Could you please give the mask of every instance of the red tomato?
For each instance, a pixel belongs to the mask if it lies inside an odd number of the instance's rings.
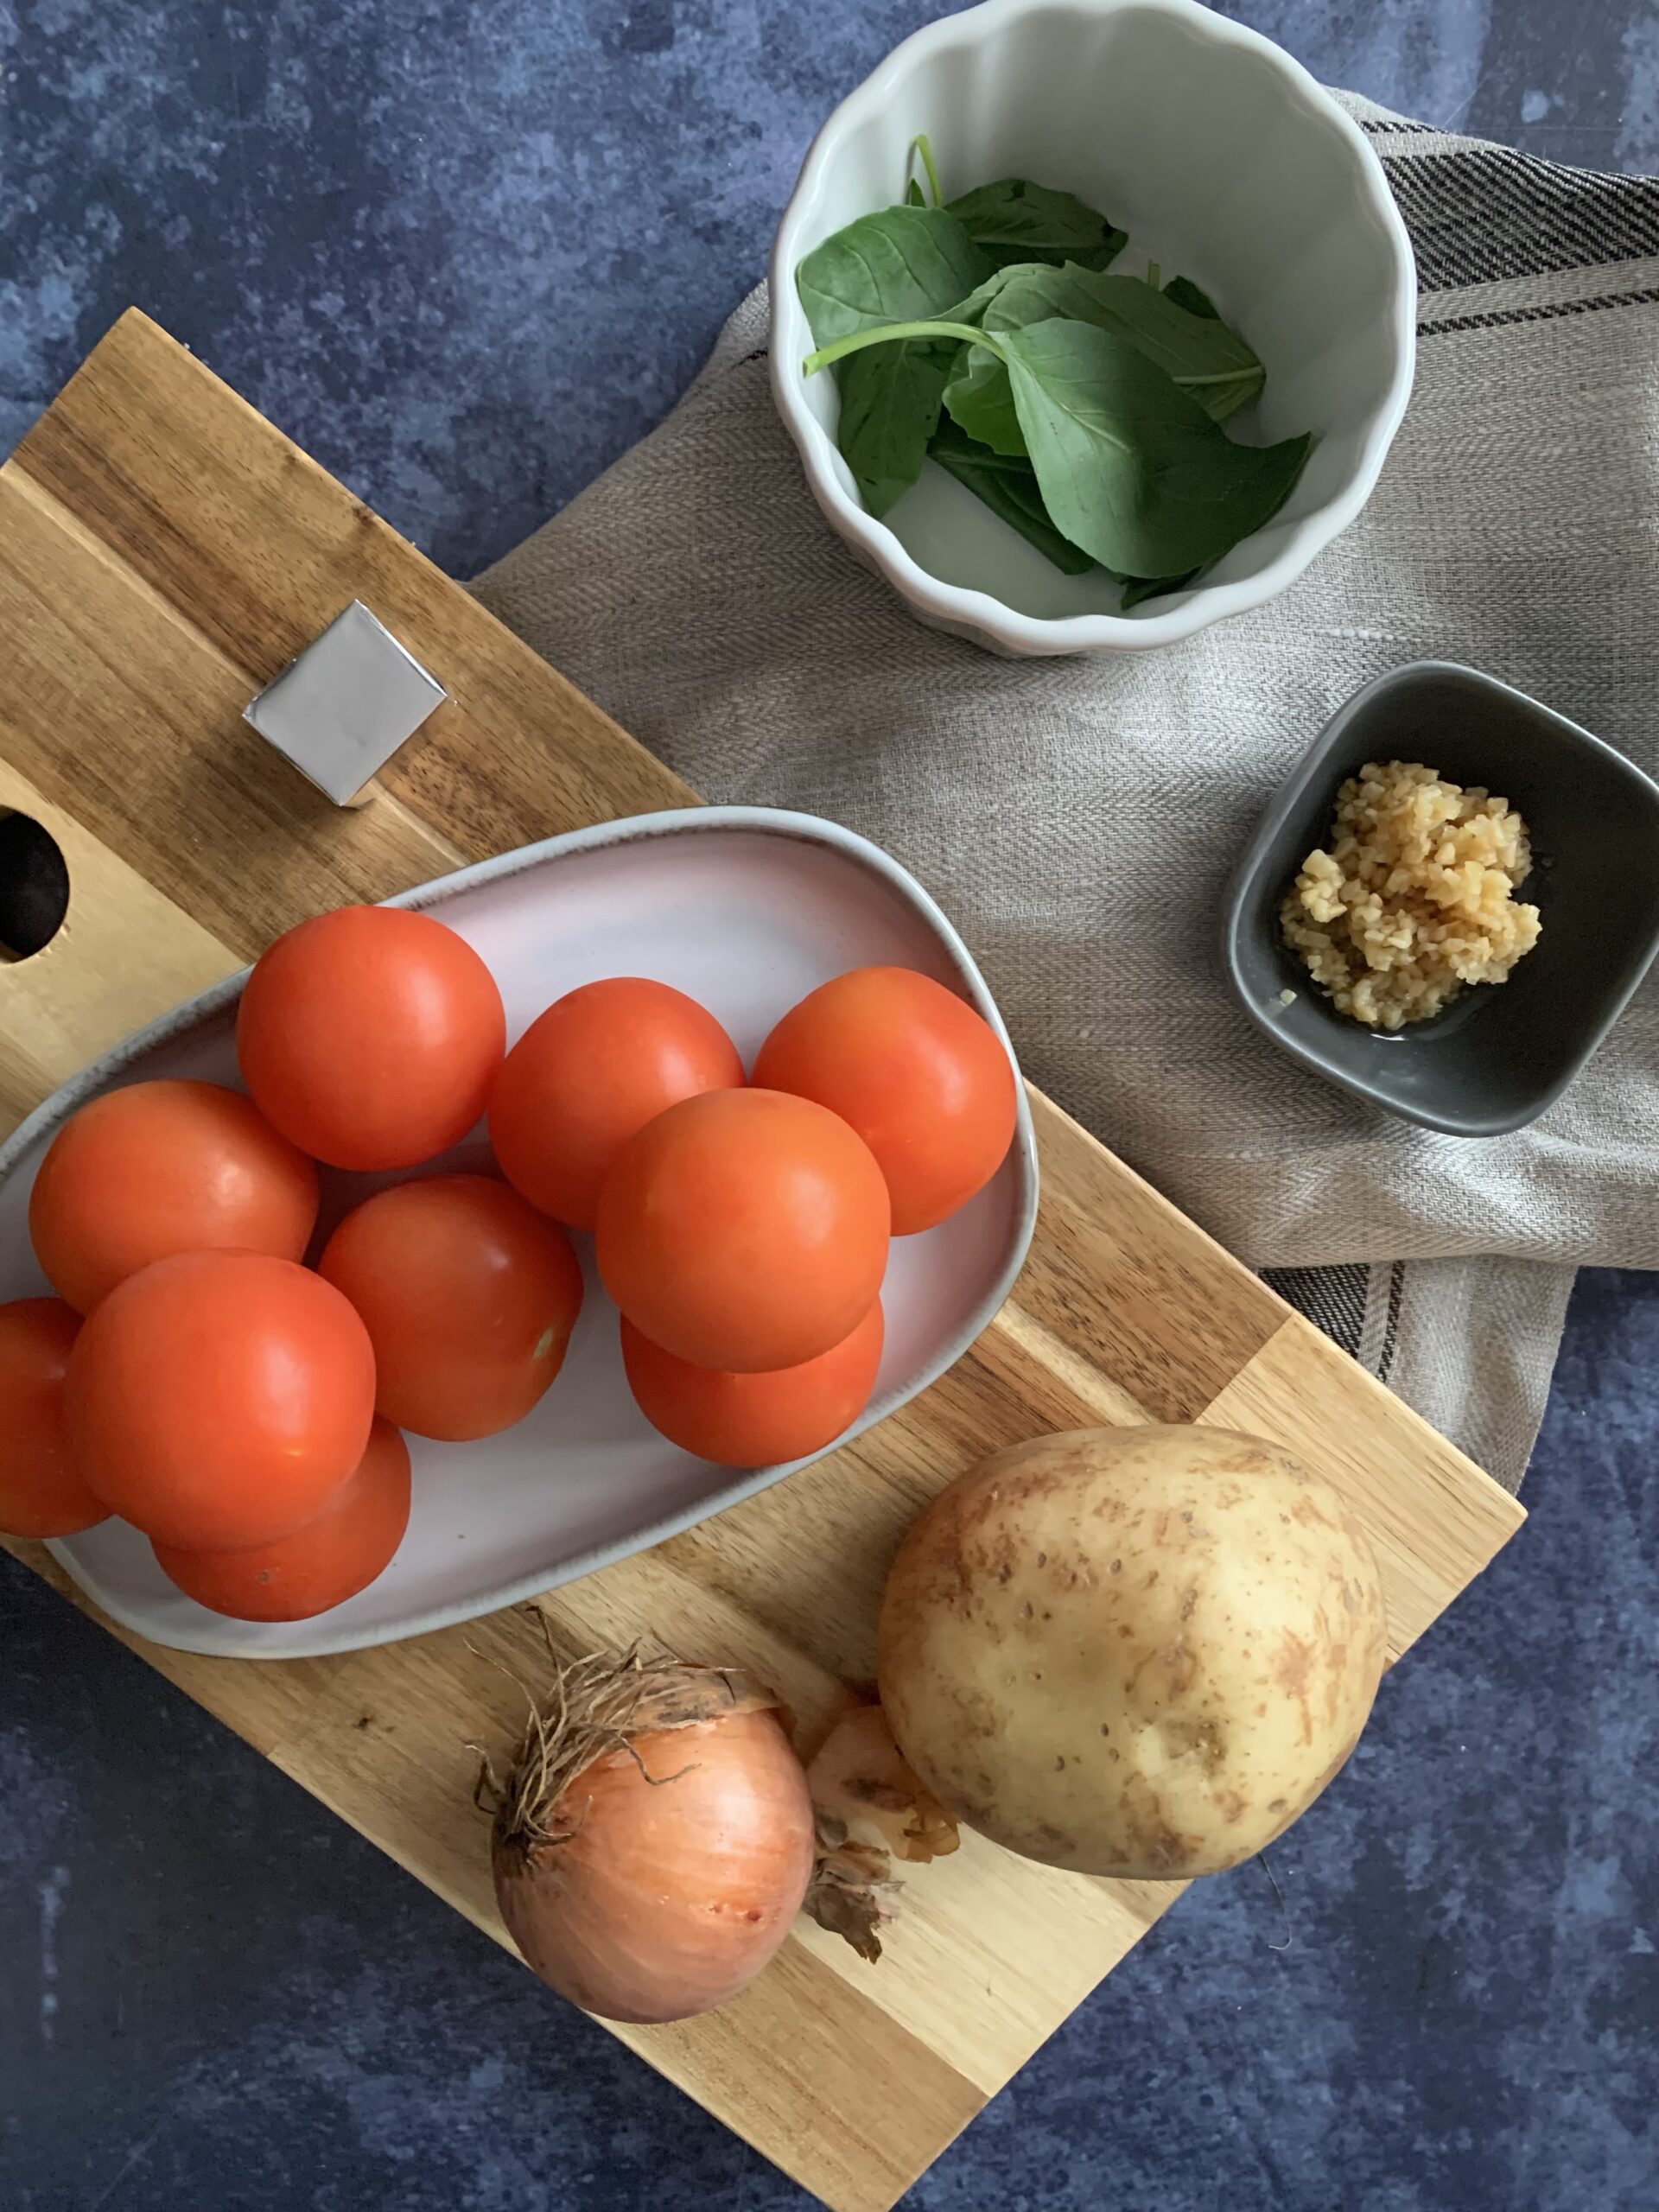
[[[842,1342],[876,1300],[887,1255],[889,1204],[880,1173],[868,1150],[841,1119],[813,1103],[767,1089],[709,1091],[666,1109],[626,1146],[601,1190],[596,1231],[601,1277],[623,1313],[655,1344],[697,1365],[747,1372],[798,1365]]]
[[[735,1048],[720,1024],[694,1000],[663,983],[635,977],[615,977],[575,988],[545,1010],[512,1049],[498,1077],[488,1104],[489,1134],[498,1162],[510,1182],[537,1208],[576,1228],[594,1228],[600,1185],[621,1146],[658,1113],[683,1097],[744,1084],[744,1069]]]
[[[160,1079],[105,1093],[79,1109],[59,1132],[40,1167],[29,1201],[29,1233],[39,1263],[60,1295],[84,1314],[118,1282],[159,1257],[203,1249],[239,1249],[299,1261],[308,1246],[318,1210],[318,1185],[313,1164],[269,1125],[248,1097],[219,1084]]]
[[[374,1357],[363,1325],[336,1289],[293,1262],[266,1255],[205,1251],[163,1258],[116,1287],[84,1325],[71,1360],[65,1402],[71,1446],[89,1484],[104,1503],[155,1540],[191,1549],[230,1550],[286,1537],[319,1513],[361,1460],[374,1408]]]
[[[251,973],[240,1005],[236,1039],[242,1073],[254,1100],[274,1126],[303,1150],[338,1168],[393,1170],[423,1162],[458,1141],[480,1117],[505,1049],[505,1014],[498,986],[480,957],[456,933],[429,916],[395,908],[351,906],[302,922],[274,942]]]
[[[761,1467],[803,1458],[824,1448],[849,1427],[868,1404],[880,1360],[885,1327],[879,1300],[843,1342],[802,1364],[768,1372],[730,1372],[695,1366],[652,1344],[625,1318],[620,1325],[623,1355],[631,1392],[648,1421],[670,1440],[697,1457],[735,1467]]]
[[[880,1163],[892,1198],[893,1234],[909,1234],[931,1227],[957,1210],[990,1179],[1007,1154],[1016,1124],[1016,1084],[1007,1052],[988,1024],[965,1002],[928,976],[901,968],[872,967],[849,972],[821,986],[782,1018],[764,1043],[755,1063],[754,1082],[817,1101],[856,1128]]]
[[[359,1467],[334,1493],[317,1516],[292,1535],[265,1545],[232,1551],[192,1552],[156,1542],[156,1560],[175,1586],[201,1605],[232,1618],[277,1622],[307,1619],[341,1604],[372,1582],[391,1561],[406,1530],[410,1503],[410,1465],[408,1446],[396,1427],[377,1418]]]
[[[338,1227],[318,1263],[322,1275],[352,1301],[367,1329],[378,1363],[378,1408],[385,1418],[420,1435],[455,1441],[482,1438],[508,1427],[530,1412],[559,1372],[582,1299],[582,1274],[565,1234],[503,1183],[460,1173],[416,1180],[381,1192],[356,1208]]]
[[[16,1537],[40,1539],[73,1535],[106,1519],[109,1509],[89,1489],[73,1460],[65,1428],[64,1385],[70,1354],[81,1325],[79,1316],[60,1300],[41,1296],[0,1305],[0,1533]]]

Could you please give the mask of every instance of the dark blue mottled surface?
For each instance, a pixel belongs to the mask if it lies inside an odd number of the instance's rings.
[[[753,275],[810,129],[898,36],[933,11],[927,0],[855,0],[834,11],[763,0],[281,0],[268,8],[0,0],[0,448],[23,428],[121,307],[137,299],[447,566],[470,573],[569,496],[661,414]],[[930,2212],[1651,2212],[1659,2195],[1659,1281],[1602,1273],[1582,1280],[1519,1541],[1398,1673],[1344,1781],[1271,1855],[1283,1903],[1256,1864],[1193,1892],[913,2193]],[[782,2212],[803,2196],[30,1578],[0,1573],[0,2212]],[[1651,0],[1249,0],[1235,7],[1323,73],[1411,111],[1592,165],[1659,167],[1659,10]]]

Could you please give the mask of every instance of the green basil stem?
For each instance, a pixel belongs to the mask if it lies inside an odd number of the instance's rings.
[[[955,340],[983,346],[1006,365],[1006,358],[992,336],[978,328],[949,321],[925,320],[889,324],[853,332],[807,356],[802,363],[803,374],[810,375],[872,344],[911,340],[945,341]]]
[[[919,153],[926,175],[934,207],[940,206],[942,197],[939,180],[927,134],[920,133],[912,140],[906,159],[906,173],[912,159]]]
[[[1160,268],[1159,263],[1149,259],[1146,274],[1146,282],[1155,290],[1160,289]]]
[[[1007,365],[1007,357],[996,343],[996,335],[982,329],[946,321],[916,321],[874,327],[849,334],[804,358],[802,365],[803,374],[809,376],[852,353],[874,344],[913,340],[960,340],[985,349]],[[1173,377],[1171,380],[1183,388],[1229,383],[1237,378],[1236,368],[1210,374]]]

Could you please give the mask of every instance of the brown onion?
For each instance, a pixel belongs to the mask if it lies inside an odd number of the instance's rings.
[[[801,1905],[814,1863],[813,1816],[804,1776],[779,1721],[777,1699],[739,1674],[634,1652],[618,1659],[599,1654],[560,1669],[548,1710],[535,1712],[507,1783],[494,1792],[493,1874],[501,1916],[528,1964],[556,1992],[586,2010],[620,2022],[659,2023],[707,2012],[738,1993],[771,1960]]]

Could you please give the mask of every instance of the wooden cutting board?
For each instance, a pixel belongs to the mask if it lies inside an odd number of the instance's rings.
[[[591,822],[687,803],[694,795],[627,735],[140,314],[131,312],[100,345],[0,474],[0,810],[29,813],[59,840],[72,880],[68,921],[45,950],[0,967],[0,1129],[128,1030],[244,962],[296,918],[345,900],[377,899],[454,866]],[[1396,1657],[1486,1563],[1523,1518],[1517,1504],[1045,1098],[1033,1096],[1045,1198],[1032,1255],[1010,1304],[950,1376],[868,1436],[721,1518],[539,1601],[556,1642],[571,1649],[654,1631],[688,1653],[741,1663],[770,1678],[810,1726],[843,1682],[872,1675],[874,1608],[886,1564],[919,1504],[982,1452],[1046,1430],[1154,1419],[1243,1427],[1281,1441],[1342,1487],[1369,1529],[1382,1566]],[[805,1923],[741,1999],[704,2021],[615,2033],[837,2212],[883,2212],[1174,1900],[1174,1886],[1097,1882],[1027,1864],[969,1836],[957,1856],[912,1873],[904,1915],[878,1967]],[[535,1680],[544,1664],[536,1606],[453,1631],[333,1659],[267,1664],[178,1655],[129,1639],[147,1660],[499,1942],[468,1740],[506,1745],[522,1709],[510,1672]],[[335,810],[240,720],[246,701],[354,597],[362,598],[452,695],[359,811]],[[73,1597],[42,1548],[16,1543],[17,1555]]]

